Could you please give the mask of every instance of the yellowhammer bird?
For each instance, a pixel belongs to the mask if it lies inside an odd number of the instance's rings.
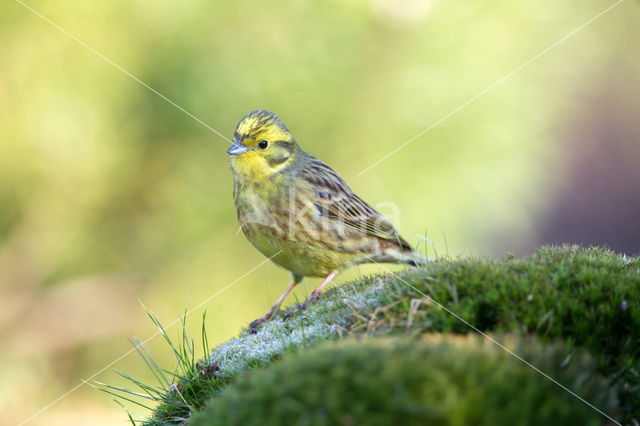
[[[239,123],[234,133],[234,142],[227,152],[234,178],[234,199],[241,228],[248,239],[259,251],[292,274],[292,282],[266,315],[252,322],[249,331],[256,332],[258,325],[270,319],[286,297],[305,276],[324,277],[324,281],[315,289],[299,309],[303,309],[318,297],[323,289],[339,272],[359,264],[374,262],[403,263],[415,266],[429,260],[413,250],[388,221],[354,193],[340,176],[327,165],[302,150],[291,133],[274,113],[259,109],[246,115]]]

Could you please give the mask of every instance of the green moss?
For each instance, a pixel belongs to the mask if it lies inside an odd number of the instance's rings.
[[[194,426],[239,425],[391,425],[511,425],[522,424],[541,425],[560,424],[601,425],[604,418],[596,411],[502,350],[473,336],[452,342],[427,342],[420,340],[373,339],[364,341],[353,340],[324,346],[288,357],[261,371],[248,375],[229,387],[202,412],[194,416],[190,424]],[[562,382],[571,384],[575,391],[597,406],[611,413],[615,406],[615,398],[606,381],[595,374],[594,364],[586,356],[576,356],[564,363],[566,351],[531,343],[514,349],[535,364],[547,367],[548,373]]]
[[[585,349],[592,354],[600,373],[611,378],[618,389],[620,416],[626,423],[640,417],[640,258],[619,256],[603,248],[581,249],[574,247],[544,247],[527,258],[439,260],[422,268],[404,270],[398,274],[370,277],[334,288],[307,310],[285,321],[278,315],[255,335],[246,333],[214,349],[208,362],[218,362],[221,372],[205,386],[191,384],[201,378],[182,377],[180,385],[191,390],[194,407],[201,407],[210,397],[215,401],[227,386],[253,370],[267,368],[276,360],[321,344],[347,336],[394,337],[418,337],[430,332],[466,334],[474,331],[465,321],[483,332],[515,333],[525,336],[534,335],[544,342],[561,340],[567,348]],[[158,423],[171,422],[173,417],[163,415],[170,410],[162,406],[154,413]],[[190,410],[184,410],[174,416],[186,418],[190,416]]]

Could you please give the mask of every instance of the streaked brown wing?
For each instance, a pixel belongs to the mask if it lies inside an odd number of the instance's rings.
[[[308,160],[299,170],[299,176],[309,183],[315,192],[316,198],[314,203],[321,213],[330,219],[335,220],[369,235],[385,240],[395,242],[404,250],[412,250],[411,246],[400,236],[390,222],[355,194],[351,190],[345,181],[331,168],[316,158],[309,156]]]

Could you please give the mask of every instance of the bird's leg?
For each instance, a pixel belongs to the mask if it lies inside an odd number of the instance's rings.
[[[277,300],[270,310],[264,316],[253,321],[249,326],[249,331],[253,334],[257,333],[259,325],[269,320],[278,310],[280,306],[288,295],[301,280],[294,278],[293,281]]]
[[[298,308],[291,312],[285,315],[285,319],[289,318],[298,312],[306,309],[308,305],[315,301],[321,294],[323,289],[333,280],[338,273],[337,271],[334,271],[329,274],[319,286],[314,290],[312,292],[308,298],[302,304],[298,306]]]
[[[305,310],[306,306],[314,301],[321,295],[322,291],[333,279],[337,275],[337,271],[334,271],[329,274],[321,284],[314,290],[312,292],[308,299],[303,303],[304,308]]]

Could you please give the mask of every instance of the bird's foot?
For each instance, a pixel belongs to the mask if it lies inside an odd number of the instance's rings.
[[[262,317],[251,322],[248,328],[249,333],[254,334],[258,333],[259,327],[259,326],[268,320],[268,318]]]
[[[307,302],[305,302],[301,304],[296,308],[284,315],[283,320],[286,320],[300,312],[306,310],[307,306]]]
[[[317,293],[313,292],[308,299],[297,307],[297,308],[286,314],[285,314],[283,319],[285,320],[289,318],[302,311],[306,310],[308,306],[319,298],[320,294],[321,293]]]

